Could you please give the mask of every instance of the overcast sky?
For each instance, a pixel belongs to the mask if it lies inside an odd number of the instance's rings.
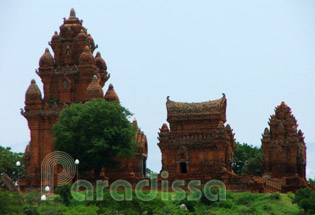
[[[20,108],[24,107],[25,91],[34,77],[42,90],[41,82],[35,71],[38,67],[38,62],[53,34],[63,22],[63,17],[68,17],[70,9],[74,7],[79,18],[84,20],[83,24],[92,36],[108,66],[111,77],[103,89],[108,89],[109,82],[113,84],[122,104],[135,114],[138,124],[148,137],[149,147],[148,167],[156,171],[161,171],[161,155],[157,143],[157,132],[166,119],[166,97],[170,96],[173,101],[198,102],[219,99],[224,92],[227,97],[227,122],[234,129],[236,140],[257,146],[261,146],[261,135],[275,107],[284,101],[290,106],[305,136],[308,149],[308,162],[307,171],[308,177],[315,177],[315,53],[315,0],[300,0],[222,1],[163,0],[71,1],[33,1],[12,0],[0,2],[0,14],[1,38],[0,42],[1,100],[0,145],[9,146],[15,151],[23,151],[30,139],[30,135],[26,120],[20,114]]]

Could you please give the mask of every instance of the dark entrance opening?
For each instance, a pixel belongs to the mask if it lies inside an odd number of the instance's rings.
[[[183,173],[187,173],[187,167],[186,162],[180,162],[180,172]]]

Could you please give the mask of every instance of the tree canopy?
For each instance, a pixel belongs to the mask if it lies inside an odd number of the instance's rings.
[[[312,186],[315,186],[315,178],[313,179],[309,178],[308,181]]]
[[[236,147],[233,152],[233,160],[232,167],[235,173],[238,174],[246,174],[258,176],[262,175],[263,155],[262,149],[245,143],[241,144],[237,142],[236,143]]]
[[[296,193],[294,198],[292,202],[297,204],[299,207],[305,211],[305,214],[315,214],[315,203],[314,205],[315,199],[315,193],[311,188],[307,187],[308,188],[300,189],[296,192]]]
[[[55,149],[69,153],[74,159],[79,159],[80,161],[79,169],[86,171],[94,169],[97,177],[97,175],[103,167],[108,168],[119,168],[119,162],[115,159],[118,157],[128,157],[133,155],[137,144],[133,141],[136,129],[128,120],[127,117],[132,115],[129,111],[116,102],[108,102],[102,99],[94,99],[83,104],[74,104],[70,107],[63,110],[60,115],[57,122],[53,127]]]
[[[10,147],[3,148],[5,147],[0,146],[0,176],[2,173],[6,173],[9,177],[10,176],[13,181],[15,182],[24,177],[25,173],[24,162],[24,154],[22,153],[18,153],[12,152]],[[20,161],[21,165],[20,166],[16,166],[16,162],[19,161]]]

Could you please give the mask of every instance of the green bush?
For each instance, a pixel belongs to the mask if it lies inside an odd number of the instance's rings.
[[[195,210],[195,208],[198,202],[196,201],[188,201],[186,197],[184,200],[179,201],[175,201],[174,204],[178,205],[185,204],[185,205],[190,212],[194,212]]]
[[[69,184],[64,184],[66,185],[58,186],[55,188],[55,193],[60,195],[61,198],[63,203],[67,206],[70,204],[70,200],[72,199],[71,190],[71,185]]]
[[[314,204],[315,200],[314,193],[311,189],[304,189],[297,192],[295,196],[290,192],[286,195],[277,193],[273,194],[263,194],[244,192],[246,193],[234,193],[228,190],[225,201],[211,201],[207,200],[190,201],[186,200],[172,201],[162,201],[160,191],[154,200],[145,202],[138,199],[133,192],[133,201],[117,201],[113,200],[108,191],[104,191],[104,199],[101,201],[84,201],[82,202],[71,199],[68,206],[64,205],[61,195],[55,195],[52,201],[40,201],[40,193],[34,191],[26,194],[24,198],[19,194],[0,191],[0,214],[9,215],[21,214],[30,215],[75,215],[79,214],[96,215],[160,215],[164,214],[175,215],[203,215],[207,214],[216,215],[247,215],[258,214],[265,215],[269,214],[280,215],[293,215],[310,214],[314,213]],[[185,204],[188,210],[180,209],[180,204]],[[170,197],[174,193],[168,193]],[[298,204],[292,204],[292,200]]]
[[[273,200],[280,200],[281,196],[279,192],[277,192],[273,194],[269,197]]]
[[[293,203],[296,203],[300,208],[304,210],[306,214],[314,214],[315,212],[315,193],[312,189],[308,187],[308,188],[301,189],[297,191],[293,200]]]
[[[292,192],[288,192],[287,195],[291,200],[293,200],[295,196]]]
[[[265,211],[270,211],[272,209],[270,205],[265,205],[267,204],[263,205],[262,209]]]
[[[238,198],[235,200],[236,204],[245,205],[247,205],[256,200],[255,195],[251,193],[247,192],[243,192],[245,193],[239,193]]]
[[[65,215],[97,215],[99,210],[99,208],[94,205],[95,206],[90,205],[92,206],[85,206],[81,205],[79,206],[68,208],[68,209],[65,213]]]
[[[214,203],[213,206],[214,207],[227,208],[231,208],[235,205],[234,204],[232,200],[222,200],[224,201],[219,201]]]
[[[32,191],[28,192],[25,196],[24,200],[25,204],[30,205],[36,205],[40,204],[41,200],[41,196],[39,192],[37,191]]]
[[[41,202],[40,207],[39,205],[39,210],[38,210],[40,215],[64,215],[67,210],[67,207],[65,205],[48,200],[49,201],[45,201]]]
[[[163,215],[167,214],[172,215],[188,215],[190,214],[188,210],[180,209],[180,205],[176,204],[168,203],[168,204],[161,208],[156,208],[153,214],[154,215]]]
[[[315,186],[315,178],[313,179],[309,178],[309,180],[308,180],[311,185],[314,186]]]
[[[24,214],[27,215],[39,215],[38,208],[37,206],[32,205],[28,205],[24,207]]]
[[[4,191],[0,190],[0,214],[7,215],[16,215],[23,214],[23,201],[22,197],[18,194],[14,192],[12,192]]]

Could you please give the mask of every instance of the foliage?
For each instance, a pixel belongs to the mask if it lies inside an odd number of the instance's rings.
[[[134,214],[139,215],[137,214],[144,215],[153,215],[156,208],[161,208],[166,204],[160,199],[162,198],[156,198],[150,201],[143,201],[138,198],[135,194],[135,192],[133,192],[132,199],[131,201],[120,201],[120,202],[113,200],[109,193],[110,192],[104,192],[104,196],[102,201],[93,201],[88,203],[88,205],[95,205],[100,209],[100,213],[105,213],[103,214],[109,213],[109,211],[113,212],[120,214],[126,214],[130,215]],[[144,193],[146,193],[145,190]]]
[[[236,143],[236,147],[233,152],[233,160],[232,167],[233,169],[236,174],[246,174],[251,175],[258,176],[262,175],[263,155],[262,149],[255,146],[249,145],[245,143],[241,144],[237,142]]]
[[[156,209],[153,214],[156,215],[163,215],[167,214],[174,215],[188,215],[190,214],[188,210],[180,209],[180,205],[177,205],[169,203],[164,206],[165,207],[160,208],[156,208]]]
[[[59,102],[59,99],[52,97],[48,100],[48,103],[55,103]]]
[[[136,144],[133,140],[136,128],[126,119],[132,114],[129,111],[116,102],[108,102],[102,99],[94,99],[84,104],[73,104],[71,107],[63,109],[59,117],[58,121],[53,127],[55,149],[69,153],[74,159],[78,158],[80,161],[79,169],[86,171],[88,171],[94,168],[97,178],[102,167],[109,168],[119,168],[119,162],[114,158],[132,156],[135,152]]]
[[[31,205],[26,205],[24,208],[24,214],[27,215],[39,215],[38,208],[37,206]]]
[[[41,202],[41,203],[38,210],[40,215],[63,215],[67,211],[67,207],[64,205],[57,202],[51,201],[44,201],[46,202]]]
[[[271,195],[271,199],[276,200],[280,200],[281,196],[279,192],[277,192]]]
[[[315,178],[313,179],[309,178],[308,181],[312,186],[315,186]]]
[[[39,192],[37,191],[29,191],[24,197],[24,214],[27,215],[39,215],[39,213],[38,209],[41,202],[41,196]]]
[[[308,187],[308,188],[301,189],[297,191],[293,200],[293,203],[297,203],[298,206],[305,211],[306,214],[314,214],[315,212],[315,193],[312,189]]]
[[[1,174],[1,173],[5,173],[9,176],[10,176],[13,181],[15,182],[22,178],[24,178],[25,173],[24,162],[24,158],[23,153],[18,153],[12,152],[10,147],[3,148],[5,147],[0,146],[0,176]],[[16,166],[16,162],[19,161],[21,162],[21,166]]]
[[[6,215],[16,214],[15,215],[23,214],[23,204],[22,197],[18,194],[13,192],[3,191],[0,190],[0,213]]]
[[[37,191],[31,191],[27,193],[24,198],[24,202],[29,205],[35,205],[33,204],[39,205],[41,201],[41,196],[39,192]]]
[[[158,174],[158,173],[155,172],[148,168],[146,168],[146,177],[149,178],[156,178]]]
[[[260,214],[265,215],[269,214],[280,215],[300,215],[303,213],[301,209],[305,210],[305,214],[311,214],[315,212],[310,208],[314,200],[314,192],[308,188],[297,192],[294,201],[298,204],[292,204],[292,193],[286,194],[265,194],[244,192],[242,193],[234,193],[227,190],[225,201],[207,202],[203,202],[202,200],[194,201],[183,200],[179,201],[171,201],[170,198],[166,201],[161,201],[161,192],[159,192],[154,200],[145,202],[138,199],[134,192],[132,201],[115,201],[110,195],[110,191],[104,191],[104,199],[101,201],[77,201],[74,199],[70,199],[68,207],[60,201],[61,197],[57,194],[51,201],[39,201],[40,193],[34,191],[29,193],[24,196],[19,194],[5,192],[0,190],[0,214],[9,215],[13,214],[38,215],[54,214],[63,215],[74,215],[78,214],[97,215],[163,215],[167,214],[174,215],[203,215],[207,214],[216,215],[243,215]],[[188,210],[180,209],[180,204],[185,204]],[[169,197],[174,194],[169,192]]]
[[[72,199],[71,190],[71,185],[69,184],[64,184],[66,185],[57,186],[55,189],[55,193],[60,195],[63,203],[67,206],[70,204],[70,200]]]
[[[80,205],[78,206],[69,208],[66,212],[65,215],[95,215],[99,214],[96,212],[100,209],[98,207],[94,206],[88,206]]]
[[[288,192],[287,195],[291,200],[293,200],[295,196],[292,192]]]
[[[245,163],[242,170],[242,174],[246,174],[256,176],[261,176],[262,174],[262,166],[264,161],[263,154],[262,152],[258,152],[258,153],[254,155],[254,157],[248,159]]]

